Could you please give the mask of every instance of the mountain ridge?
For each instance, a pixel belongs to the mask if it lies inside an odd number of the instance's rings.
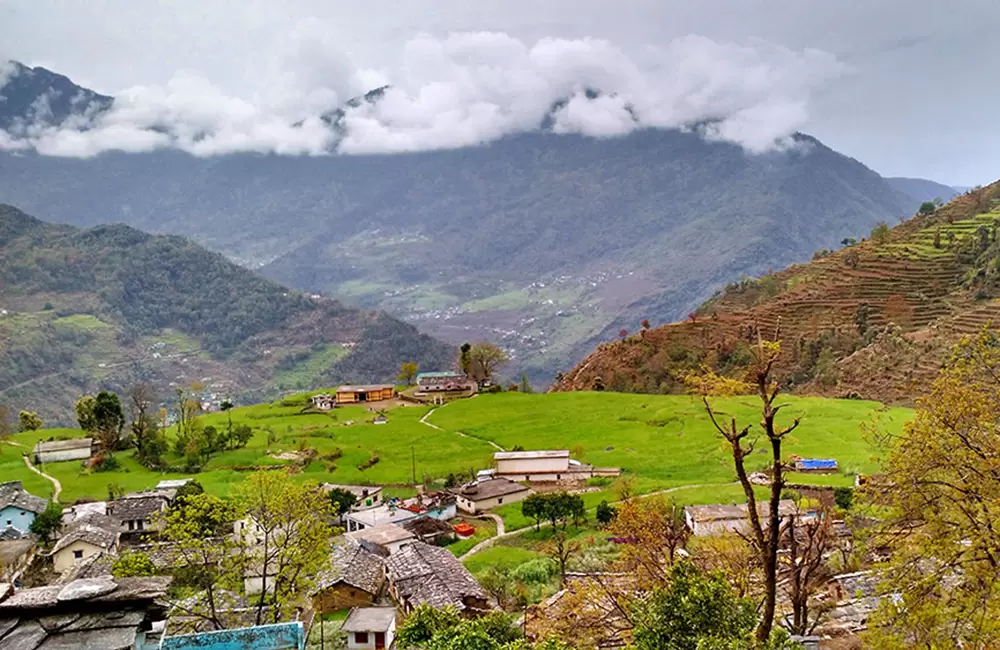
[[[281,390],[301,390],[343,382],[392,380],[401,362],[414,360],[428,368],[452,363],[453,349],[380,312],[354,310],[334,301],[290,291],[178,236],[153,235],[119,223],[84,229],[42,222],[10,206],[0,204],[0,403],[41,412],[44,418],[70,422],[73,402],[78,394],[108,387],[121,390],[136,379],[150,379],[160,388],[197,381],[233,398],[257,399],[278,394]]]

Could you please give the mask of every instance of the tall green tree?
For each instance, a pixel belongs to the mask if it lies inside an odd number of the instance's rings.
[[[121,434],[126,422],[120,399],[113,391],[101,390],[95,398],[93,414],[96,427],[96,433],[103,449],[107,452],[113,452],[117,450],[121,441]]]
[[[94,410],[95,398],[91,395],[82,395],[77,400],[75,404],[75,412],[78,424],[82,430],[93,433],[97,431],[97,424],[94,415]]]
[[[19,412],[19,430],[23,432],[28,431],[34,431],[42,428],[43,422],[37,413],[29,411],[23,410]]]
[[[57,538],[62,525],[62,515],[63,509],[61,505],[57,502],[50,500],[46,507],[42,513],[37,514],[29,526],[29,532],[37,536],[46,546]]]
[[[487,341],[482,341],[471,346],[468,351],[467,374],[481,385],[493,381],[495,372],[509,361],[509,356],[503,349]]]
[[[397,379],[408,386],[412,386],[420,368],[416,362],[409,361],[401,364],[400,371],[397,376]]]

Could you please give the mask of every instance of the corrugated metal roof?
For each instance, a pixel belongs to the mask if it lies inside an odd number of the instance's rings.
[[[539,450],[535,451],[498,452],[494,454],[494,460],[500,460],[530,459],[549,458],[568,458],[571,453],[567,450]]]
[[[337,393],[348,392],[372,392],[396,388],[391,384],[380,384],[376,385],[344,385],[337,388]]]

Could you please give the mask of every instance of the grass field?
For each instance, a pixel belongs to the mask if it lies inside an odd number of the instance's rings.
[[[430,407],[397,407],[388,412],[388,424],[372,425],[373,413],[361,406],[341,407],[330,413],[303,413],[304,396],[232,410],[233,423],[251,425],[255,435],[246,448],[217,454],[197,476],[208,491],[223,495],[254,466],[292,463],[276,456],[310,447],[318,454],[298,476],[323,481],[397,486],[388,491],[404,496],[412,494],[413,478],[440,483],[449,473],[465,473],[489,466],[494,450],[487,440],[509,449],[518,444],[527,449],[570,448],[577,459],[600,466],[619,466],[635,477],[635,490],[641,493],[681,486],[708,485],[681,489],[671,495],[680,503],[736,502],[742,498],[738,486],[726,485],[736,480],[726,450],[697,400],[689,397],[580,392],[548,394],[504,393],[455,402],[430,414],[426,420],[441,430],[420,423]],[[784,418],[802,417],[802,425],[785,443],[786,454],[836,458],[841,466],[840,474],[806,477],[809,482],[836,485],[851,485],[853,472],[874,472],[873,451],[863,437],[860,425],[878,414],[881,425],[898,432],[910,414],[908,409],[886,408],[872,402],[789,397]],[[105,498],[110,482],[132,491],[150,487],[160,480],[181,475],[154,473],[140,466],[129,453],[119,453],[122,470],[89,474],[78,462],[50,463],[43,468],[62,483],[64,503],[83,497]],[[38,494],[50,494],[50,485],[25,467],[18,451],[28,451],[39,439],[84,435],[81,431],[67,429],[22,433],[11,438],[23,447],[4,445],[0,463],[4,476],[25,481]],[[752,397],[718,400],[717,408],[750,425],[759,419]],[[516,504],[499,509],[509,530],[529,525]],[[588,507],[616,498],[609,485],[601,491],[583,495]],[[204,424],[222,428],[228,425],[226,413],[202,415]],[[377,454],[379,462],[365,471],[357,466]],[[767,462],[764,453],[748,469],[758,469]]]

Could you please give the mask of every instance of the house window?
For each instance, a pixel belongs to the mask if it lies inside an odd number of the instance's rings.
[[[557,474],[556,477],[556,481],[561,480],[561,475]]]
[[[8,519],[7,521],[6,519],[6,525],[9,527],[13,526],[12,525],[12,520]]]
[[[368,636],[367,632],[355,632],[355,644],[368,644]]]
[[[498,499],[498,504],[502,504],[503,502],[503,498],[501,497],[499,498]]]
[[[73,550],[73,555],[75,559],[79,559],[83,558],[83,550]]]
[[[130,520],[127,522],[128,528],[128,530],[132,531],[135,527],[135,525],[134,521]]]
[[[144,524],[143,520],[137,520],[136,523],[136,529],[139,530],[143,530],[144,526]]]

